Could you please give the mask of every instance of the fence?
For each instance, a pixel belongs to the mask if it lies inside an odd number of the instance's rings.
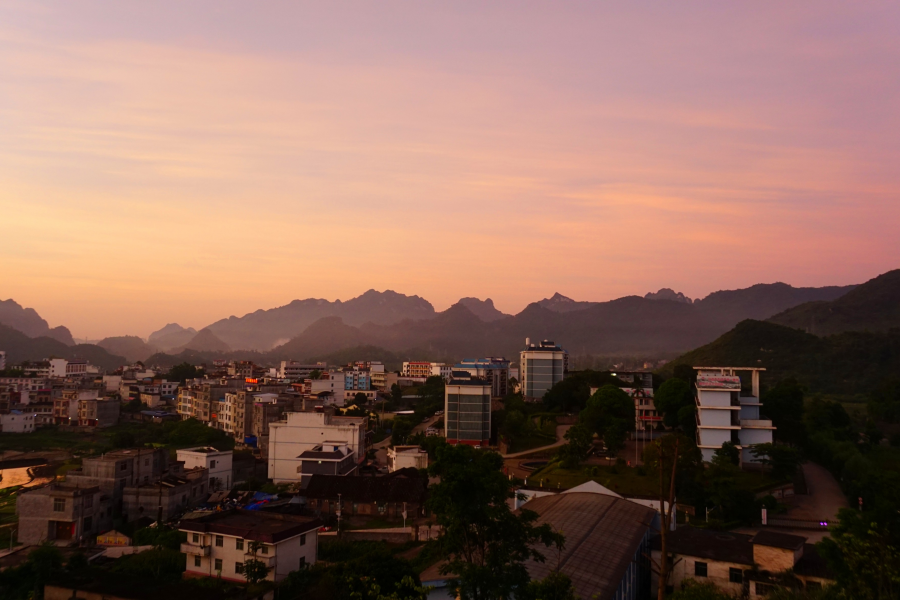
[[[768,516],[763,527],[776,527],[806,530],[818,530],[820,531],[827,530],[828,526],[836,524],[838,521],[835,519],[830,521],[826,520],[817,521],[813,520],[794,519],[778,516]]]

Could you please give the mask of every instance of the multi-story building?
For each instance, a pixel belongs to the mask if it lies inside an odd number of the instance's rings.
[[[445,436],[449,444],[466,444],[484,448],[489,445],[491,430],[491,382],[485,379],[473,376],[467,371],[454,372],[452,378],[445,386],[445,407],[444,412]]]
[[[78,425],[103,428],[117,425],[120,415],[121,401],[117,398],[87,398],[78,400]]]
[[[431,376],[440,376],[446,382],[450,380],[454,366],[442,363],[433,362],[431,365]]]
[[[65,483],[81,487],[89,487],[98,486],[102,492],[111,498],[113,511],[122,511],[122,499],[126,488],[158,480],[168,471],[168,455],[165,449],[155,449],[137,448],[110,451],[99,457],[83,458],[81,469],[68,470]],[[131,517],[136,519],[139,514]]]
[[[509,373],[510,361],[504,358],[490,357],[481,359],[465,359],[453,366],[453,371],[465,371],[474,376],[482,378],[491,382],[492,389],[491,394],[493,398],[504,398],[509,392]]]
[[[402,363],[401,375],[408,377],[421,377],[426,378],[432,375],[432,362],[416,361]]]
[[[25,412],[18,410],[12,410],[5,414],[0,414],[0,432],[7,433],[31,433],[35,430],[36,416],[33,412]]]
[[[54,483],[48,486],[20,494],[17,499],[16,510],[18,517],[18,541],[28,545],[36,545],[46,541],[53,543],[66,545],[80,542],[92,542],[94,536],[112,527],[112,517],[108,502],[102,490],[96,486],[85,487],[69,484]]]
[[[520,352],[520,389],[526,401],[539,401],[551,387],[563,379],[568,370],[568,353],[552,341],[544,340],[537,344],[531,344],[530,339],[526,339],[526,348]]]
[[[233,450],[222,451],[206,446],[177,450],[177,460],[184,463],[184,469],[204,468],[208,470],[209,490],[230,490],[233,483]]]
[[[69,387],[68,389],[64,389],[59,397],[54,397],[54,418],[56,423],[62,425],[77,424],[79,420],[79,404],[83,401],[99,399],[99,390],[95,389],[80,389],[76,387]]]
[[[361,464],[366,458],[366,443],[367,417],[339,417],[327,412],[290,412],[285,414],[284,419],[280,421],[269,423],[269,440],[268,477],[277,483],[299,481],[301,462],[300,456],[304,451],[311,450],[326,441],[346,443],[352,453],[354,464]]]
[[[390,447],[387,451],[387,464],[389,472],[394,472],[406,468],[424,469],[428,467],[428,453],[420,447],[415,445],[408,446],[396,446]]]
[[[697,445],[702,452],[704,461],[711,461],[715,452],[726,442],[732,442],[741,452],[742,464],[759,464],[750,452],[754,445],[772,442],[775,428],[770,420],[760,416],[761,403],[759,399],[759,375],[763,368],[745,367],[694,367],[698,372],[696,384],[697,428]],[[750,372],[751,390],[744,390],[737,372]]]
[[[295,361],[281,361],[277,374],[278,378],[282,379],[297,380],[302,380],[310,376],[313,371],[317,371],[322,372],[327,370],[327,363],[321,362],[313,364],[307,364]]]
[[[244,564],[251,560],[261,561],[269,570],[266,580],[280,582],[291,572],[315,564],[317,555],[317,533],[323,522],[314,518],[255,511],[236,510],[214,513],[197,518],[182,520],[178,528],[187,535],[187,541],[181,545],[181,552],[187,556],[185,577],[213,577],[245,583]]]
[[[176,463],[157,479],[143,482],[124,488],[122,495],[123,514],[128,521],[146,517],[166,521],[196,505],[206,502],[209,496],[208,471],[203,468],[183,469],[179,463]]]

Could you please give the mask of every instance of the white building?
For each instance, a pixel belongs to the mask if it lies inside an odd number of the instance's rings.
[[[568,353],[552,341],[544,340],[537,344],[531,344],[530,339],[526,339],[526,348],[520,352],[520,389],[526,401],[539,401],[551,387],[563,379],[568,369]]]
[[[771,421],[760,416],[761,403],[759,399],[759,373],[766,369],[735,367],[695,367],[698,372],[696,386],[697,424],[697,444],[703,455],[704,461],[711,461],[715,452],[726,442],[731,442],[740,450],[742,463],[757,463],[750,451],[753,445],[772,442],[774,427]],[[735,373],[741,371],[751,372],[751,391],[742,391],[741,380]]]
[[[30,433],[34,431],[35,427],[35,413],[24,413],[21,411],[13,410],[6,414],[0,414],[0,432],[7,433]]]
[[[426,378],[432,375],[432,362],[416,361],[410,361],[408,362],[402,362],[401,375],[407,377],[421,377]]]
[[[266,579],[275,582],[283,580],[289,573],[315,564],[317,553],[317,533],[322,521],[312,518],[252,511],[239,510],[213,513],[199,518],[182,520],[178,528],[187,534],[187,541],[181,544],[181,552],[186,555],[186,577],[210,577],[245,583],[244,563],[257,559],[270,569]]]
[[[442,363],[431,363],[431,376],[440,376],[446,382],[450,380],[453,369],[453,366]]]
[[[282,379],[301,380],[307,378],[314,370],[321,372],[327,370],[327,364],[323,362],[319,362],[314,364],[307,364],[296,361],[281,361],[277,374],[278,378]]]
[[[284,420],[269,423],[269,444],[268,477],[277,483],[300,481],[301,456],[303,452],[312,450],[326,441],[346,443],[354,455],[354,461],[358,464],[365,460],[366,454],[365,436],[367,425],[367,417],[338,417],[325,412],[291,412],[285,414]]]
[[[230,490],[233,483],[233,451],[220,451],[210,447],[197,447],[177,450],[177,460],[184,463],[184,470],[200,467],[207,469],[209,473],[208,477],[210,490]]]
[[[428,467],[428,453],[419,446],[411,445],[409,446],[396,446],[392,447],[387,450],[387,460],[389,472],[393,472],[405,468],[410,468],[423,469]]]

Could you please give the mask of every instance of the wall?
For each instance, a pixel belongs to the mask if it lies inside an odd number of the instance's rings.
[[[676,555],[673,568],[670,574],[669,582],[677,591],[685,579],[692,579],[702,582],[711,582],[726,592],[739,597],[743,586],[737,583],[731,583],[729,579],[729,568],[738,568],[743,571],[751,569],[753,565],[747,565],[681,555]],[[707,563],[707,578],[695,576],[695,565],[698,561]],[[653,576],[651,597],[656,597],[658,588],[658,576]],[[653,560],[659,565],[660,552],[655,550],[652,553]]]

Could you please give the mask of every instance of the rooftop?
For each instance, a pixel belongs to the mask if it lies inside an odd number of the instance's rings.
[[[420,503],[425,500],[428,482],[426,477],[422,477],[416,469],[406,468],[382,477],[359,476],[351,477],[315,474],[310,477],[308,485],[300,495],[310,498],[319,499],[337,498],[339,493],[344,501],[367,502],[401,502]]]
[[[323,524],[319,519],[289,515],[262,513],[257,511],[235,510],[213,513],[194,519],[186,519],[181,521],[179,529],[184,531],[212,533],[240,537],[245,539],[268,543],[276,543],[318,528]]]
[[[741,390],[741,384],[740,378],[735,376],[720,375],[722,376],[698,376],[696,385],[698,389],[725,390]]]
[[[750,539],[752,544],[777,548],[796,551],[802,548],[806,542],[806,538],[799,536],[767,530],[761,530]]]
[[[677,528],[674,532],[668,533],[667,550],[673,553],[724,562],[728,562],[750,566],[754,564],[751,536],[746,534],[718,532],[686,526]],[[660,540],[658,536],[653,539],[651,543],[654,550],[660,550]]]

